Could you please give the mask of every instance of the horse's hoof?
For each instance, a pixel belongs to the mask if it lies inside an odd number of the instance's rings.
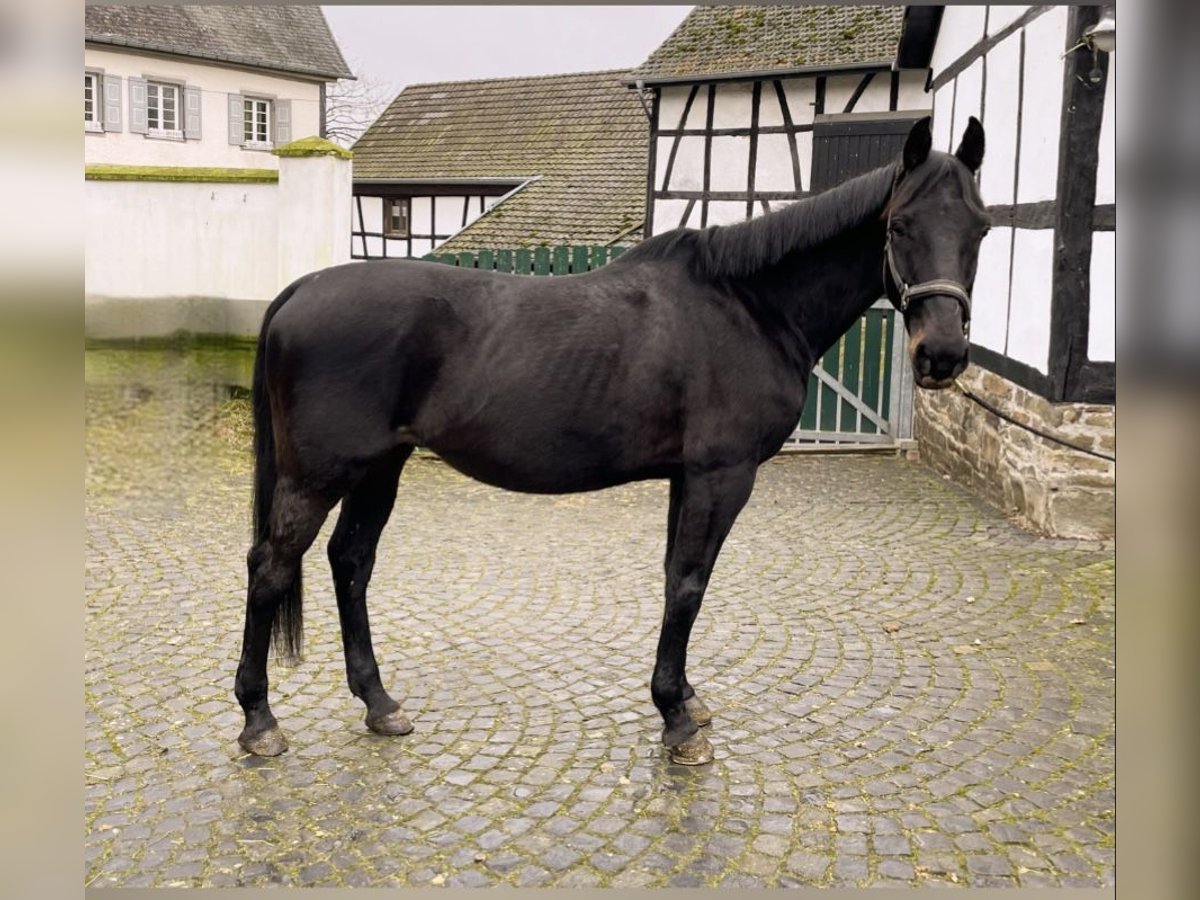
[[[268,729],[248,737],[244,732],[238,739],[239,745],[246,751],[251,754],[262,757],[274,757],[280,755],[288,749],[288,744],[281,730],[276,725]]]
[[[370,718],[366,720],[367,727],[373,732],[380,735],[393,736],[405,735],[413,731],[414,726],[410,720],[399,711],[396,711],[374,719]]]
[[[684,708],[694,723],[699,727],[704,727],[710,725],[712,721],[712,713],[698,695],[693,694],[692,696],[684,700]]]
[[[693,766],[706,764],[712,762],[714,758],[712,745],[702,733],[698,731],[676,746],[667,746],[671,762],[684,765]]]

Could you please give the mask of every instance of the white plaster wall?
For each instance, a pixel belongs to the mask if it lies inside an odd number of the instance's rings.
[[[410,231],[419,234],[431,234],[433,223],[432,217],[433,213],[432,203],[430,197],[413,197],[410,204]]]
[[[279,223],[278,261],[279,265],[278,283],[281,287],[310,272],[350,262],[351,209],[347,201],[352,196],[352,165],[350,161],[331,156],[291,157],[281,159],[277,197],[278,207],[276,218]]]
[[[932,147],[937,150],[945,151],[950,146],[953,122],[954,93],[955,89],[953,81],[932,92],[933,96],[931,130]]]
[[[717,129],[730,128],[744,128],[750,126],[752,111],[752,83],[735,82],[719,84],[715,95],[713,127]]]
[[[988,16],[987,31],[989,36],[996,34],[1021,16],[1030,8],[1026,5],[990,5],[988,9]]]
[[[653,216],[651,229],[653,234],[660,234],[673,229],[681,225],[681,218],[687,206],[687,200],[669,200],[659,199],[654,202]],[[698,215],[695,220],[698,222]]]
[[[258,168],[277,168],[277,157],[266,150],[246,150],[228,143],[228,94],[248,92],[292,101],[292,139],[318,135],[320,119],[320,84],[220,66],[97,48],[87,46],[84,52],[85,69],[99,69],[122,78],[122,131],[98,134],[87,132],[84,139],[85,164],[105,164]],[[202,88],[201,139],[184,141],[157,139],[130,132],[128,79],[132,77],[158,77]]]
[[[1090,288],[1088,358],[1093,361],[1115,361],[1116,287],[1116,249],[1115,232],[1094,232],[1093,237],[1090,276]]]
[[[688,190],[695,191],[702,190],[704,185],[704,138],[700,136],[685,136],[680,139],[671,175],[670,181],[667,185],[667,190]],[[660,151],[657,161],[659,173],[656,180],[656,186],[662,188],[669,159],[671,145],[668,141],[665,153]]]
[[[897,110],[917,110],[930,108],[932,96],[925,91],[926,74],[923,70],[919,71],[904,70],[900,74],[897,102]]]
[[[759,121],[761,127],[766,127],[780,126],[785,125],[777,93],[773,84],[765,83],[760,98]],[[789,111],[792,116],[796,114],[791,112],[791,105],[789,101]]]
[[[782,84],[789,111],[794,125],[811,124],[815,117],[815,102],[816,80],[813,78],[783,79]]]
[[[998,352],[1003,353],[1008,330],[1008,300],[1010,249],[1013,238],[1013,228],[997,228],[991,230],[981,244],[976,277],[972,294],[971,342]]]
[[[1063,77],[1063,60],[1067,7],[1057,7],[1033,20],[1026,28],[1026,40],[1020,157],[1017,196],[1018,203],[1054,200],[1057,188],[1058,155]]]
[[[665,86],[660,90],[658,113],[658,128],[673,129],[680,127],[683,111],[690,88]],[[701,99],[698,94],[697,100]]]
[[[931,67],[935,76],[960,57],[979,41],[984,38],[985,6],[959,6],[949,5],[945,7],[931,61]]]
[[[87,296],[133,298],[201,297],[236,299],[269,299],[278,292],[277,254],[280,235],[276,184],[222,184],[86,181],[85,186],[85,292]]]
[[[1053,229],[1028,230],[1018,229],[1015,234],[1013,261],[1011,310],[1008,333],[1007,356],[1032,366],[1042,373],[1048,372],[1053,251]]]
[[[737,191],[744,192],[748,190],[749,137],[731,136],[717,136],[711,140],[711,156],[710,189],[714,191]]]
[[[985,157],[980,172],[980,189],[986,204],[1010,204],[1014,202],[1013,183],[1016,157],[1018,92],[1015,76],[1019,63],[1019,39],[1011,37],[996,45],[988,55],[989,78],[987,83],[985,109],[983,121],[986,137]]]
[[[759,137],[756,165],[756,191],[795,191],[795,179],[790,153],[788,136],[784,134],[764,134]]]
[[[954,114],[949,143],[945,148],[946,152],[952,152],[958,147],[971,116],[980,117],[982,102],[982,81],[983,61],[978,59],[958,76],[957,98],[954,107]]]
[[[707,225],[720,225],[735,224],[746,220],[746,202],[742,201],[713,201],[708,204]]]
[[[353,200],[356,217],[359,205],[361,205],[363,221],[356,223],[362,231],[382,232],[383,218],[383,202],[381,197],[363,196]]]

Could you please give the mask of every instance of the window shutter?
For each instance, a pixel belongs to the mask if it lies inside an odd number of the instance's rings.
[[[102,78],[102,115],[103,127],[106,132],[118,132],[122,130],[121,115],[122,106],[121,99],[121,76],[105,74]]]
[[[291,100],[278,100],[274,103],[275,129],[274,142],[276,146],[281,146],[292,141]]]
[[[146,134],[148,130],[147,115],[147,82],[142,78],[128,77],[129,103],[129,114],[130,118],[129,129],[131,133]]]
[[[186,140],[199,140],[201,136],[201,115],[202,93],[200,88],[184,86],[184,136]]]
[[[241,94],[228,94],[228,123],[229,129],[228,140],[230,145],[240,146],[244,143],[243,98]]]

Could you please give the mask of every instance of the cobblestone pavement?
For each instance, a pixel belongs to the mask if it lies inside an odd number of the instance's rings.
[[[719,561],[690,646],[690,676],[714,712],[715,763],[692,770],[666,762],[648,686],[661,609],[666,486],[651,482],[583,496],[539,497],[503,493],[467,480],[436,460],[416,457],[406,469],[369,595],[373,632],[386,683],[417,724],[414,734],[388,739],[369,734],[345,683],[334,599],[322,548],[333,519],[306,560],[307,659],[296,669],[271,663],[272,698],[292,750],[277,759],[248,758],[235,743],[242,719],[231,690],[242,629],[249,487],[245,407],[226,387],[247,377],[245,353],[88,352],[85,839],[86,881],[93,886],[264,885],[769,886],[814,885],[1107,886],[1114,874],[1113,548],[1046,540],[1023,532],[919,465],[881,456],[788,456],[768,464]]]

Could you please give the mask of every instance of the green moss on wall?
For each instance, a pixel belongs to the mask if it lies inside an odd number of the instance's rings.
[[[326,139],[316,136],[312,136],[293,141],[272,151],[276,155],[282,157],[305,157],[329,155],[344,159],[351,159],[353,154],[348,150]]]
[[[94,164],[85,167],[85,180],[124,181],[186,182],[219,183],[274,183],[278,181],[278,171],[273,169],[201,167],[142,166],[107,164]]]

